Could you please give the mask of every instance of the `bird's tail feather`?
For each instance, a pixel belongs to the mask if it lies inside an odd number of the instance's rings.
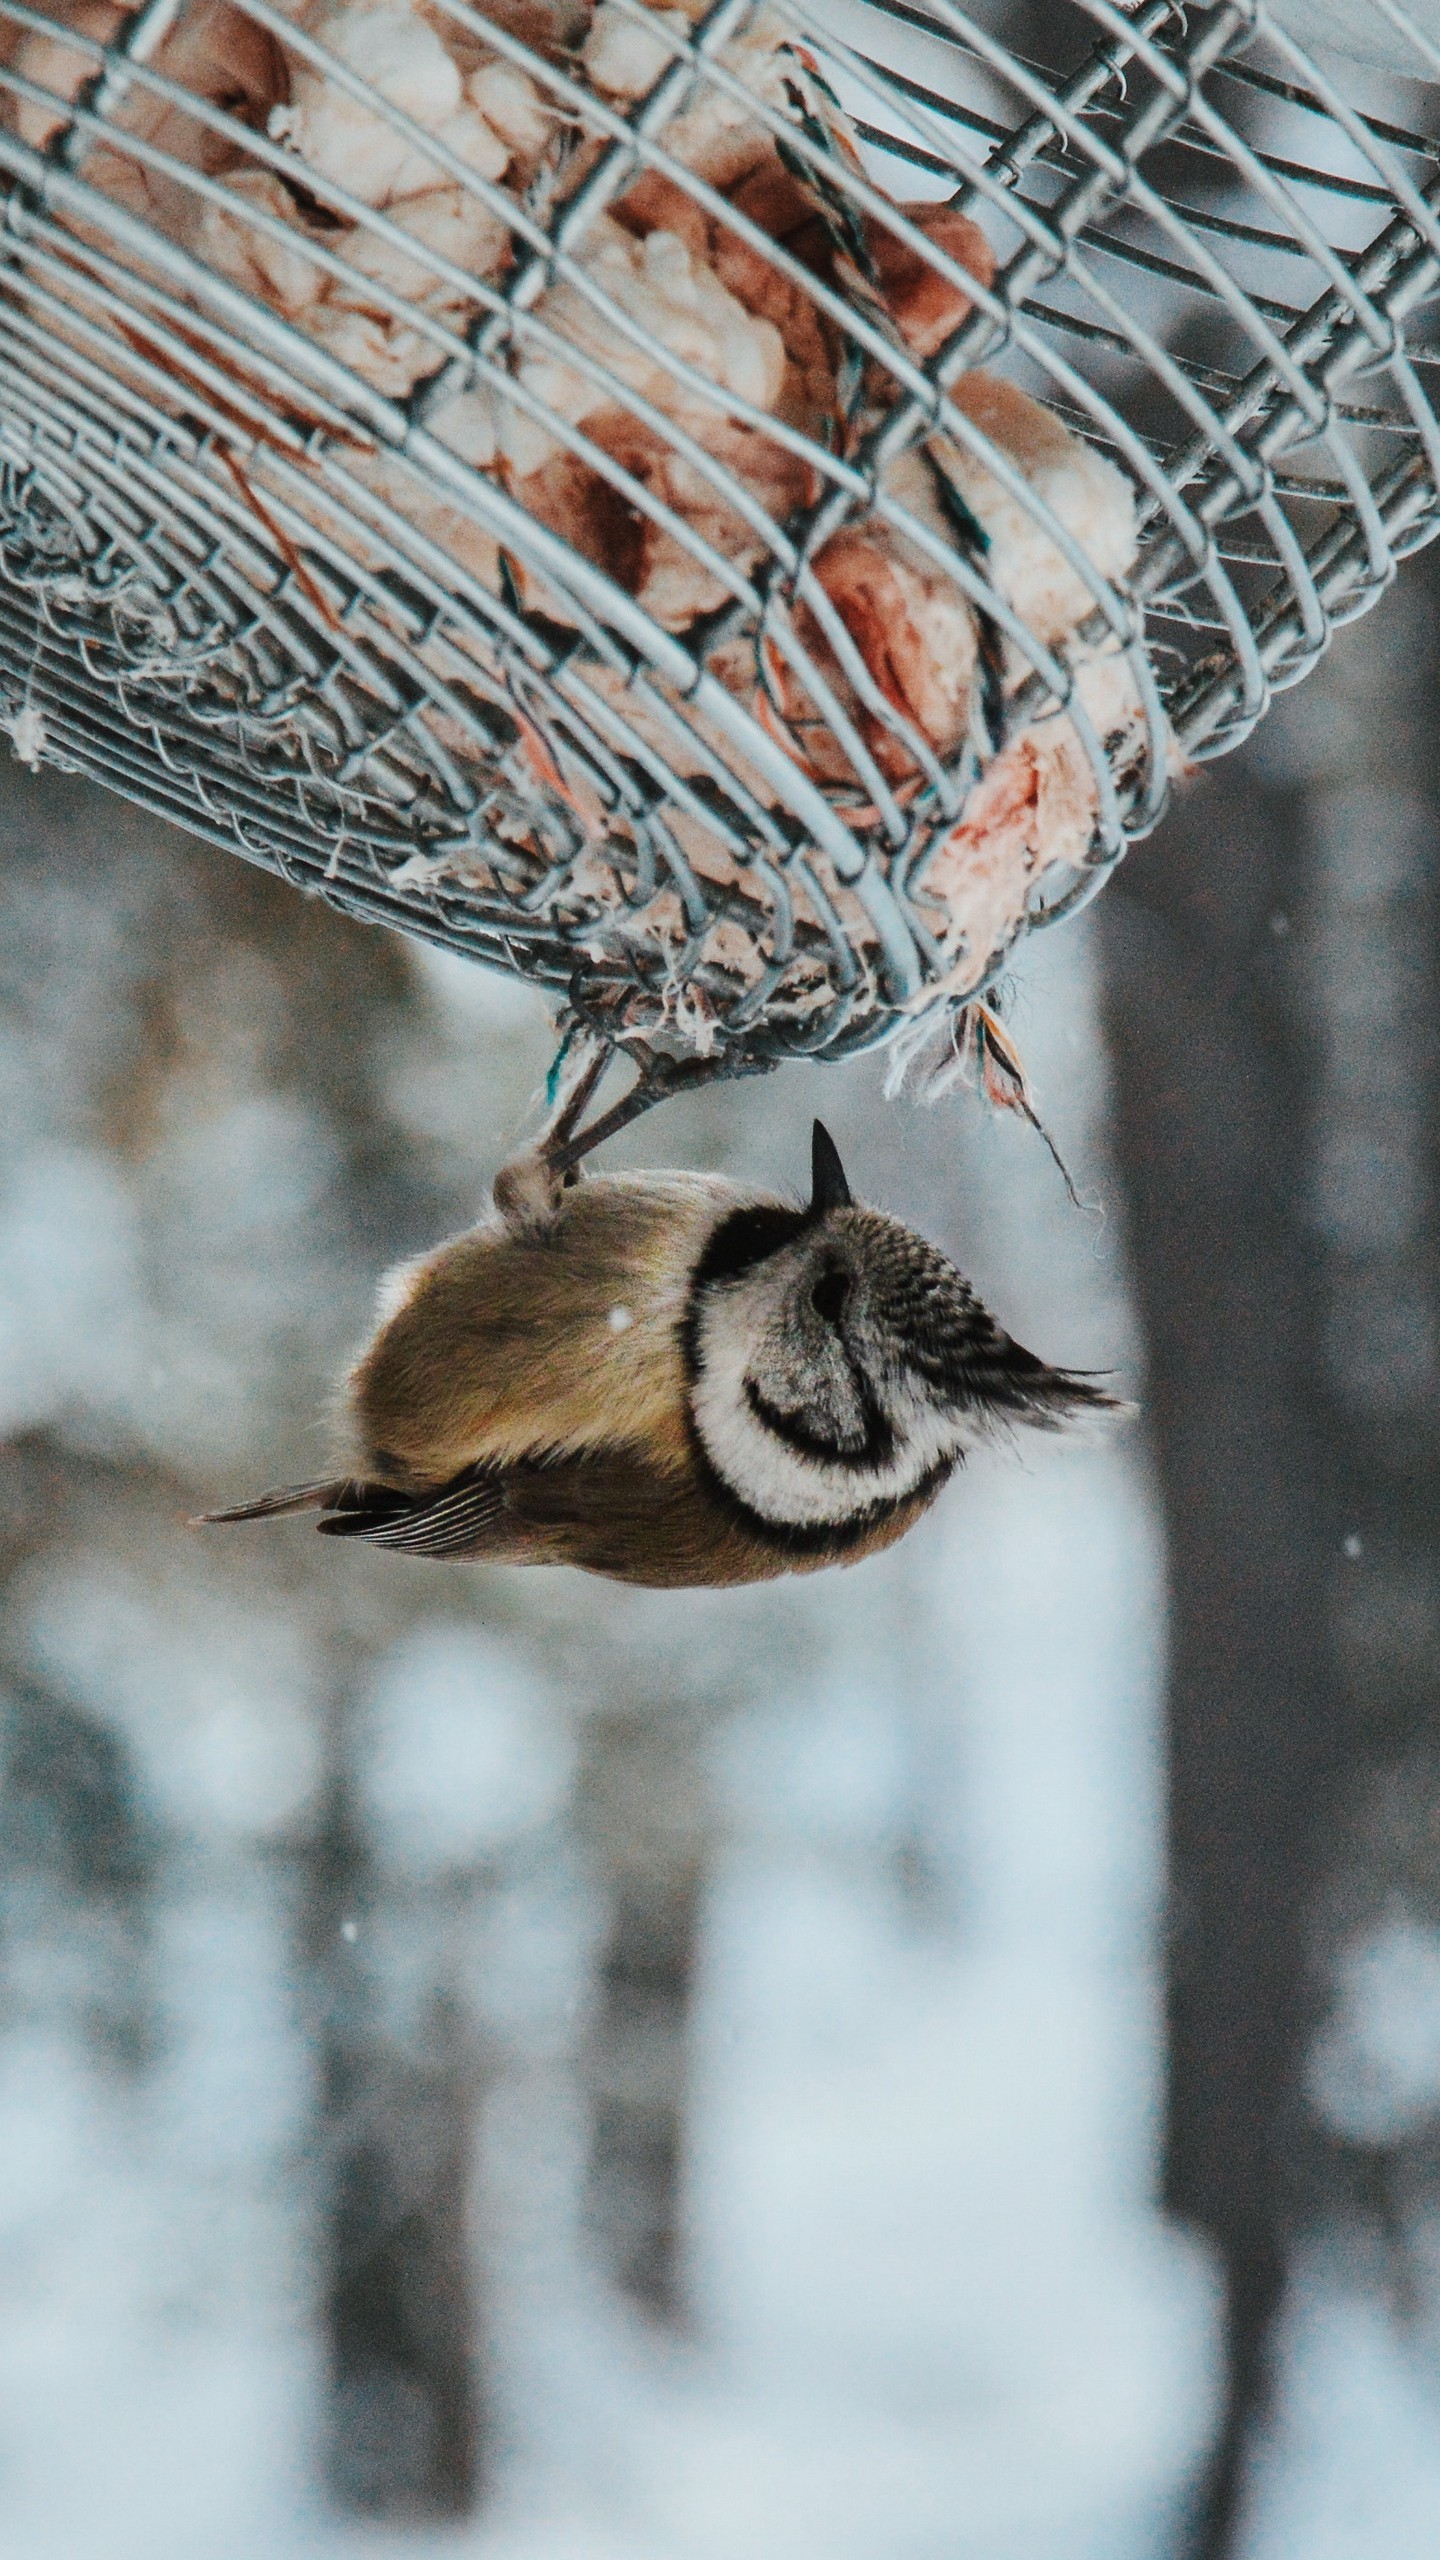
[[[199,1515],[194,1525],[226,1525],[268,1518],[309,1509],[329,1509],[342,1505],[348,1488],[348,1479],[326,1479],[305,1484],[274,1489],[243,1503]]]

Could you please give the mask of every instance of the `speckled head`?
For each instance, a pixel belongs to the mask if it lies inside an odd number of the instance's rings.
[[[1047,1366],[1004,1333],[948,1258],[899,1221],[853,1201],[834,1141],[814,1124],[812,1197],[804,1208],[762,1207],[737,1211],[720,1223],[696,1272],[687,1343],[693,1425],[699,1448],[720,1483],[744,1508],[771,1526],[817,1529],[876,1512],[939,1484],[971,1445],[1009,1424],[1056,1427],[1082,1409],[1114,1401],[1088,1380]]]

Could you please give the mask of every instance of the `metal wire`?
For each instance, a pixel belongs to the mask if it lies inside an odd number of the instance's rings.
[[[585,72],[586,5],[424,0],[455,56],[524,73],[539,145],[498,177],[385,97],[335,51],[334,22],[253,0],[38,7],[0,0],[0,717],[15,738],[350,911],[525,974],[613,1033],[735,1066],[875,1045],[931,999],[966,1000],[990,980],[1014,931],[1075,911],[1161,813],[1176,765],[1227,752],[1440,527],[1440,442],[1414,317],[1440,284],[1440,197],[1424,46],[1402,76],[1327,77],[1256,5],[1062,0],[1016,27],[1002,0],[719,0],[696,22],[615,0],[654,50],[643,93],[620,97]],[[817,329],[849,391],[846,432],[825,431],[716,377],[612,284],[591,246],[640,181],[666,186]],[[1081,860],[1044,873],[993,943],[946,941],[933,868],[997,747],[1062,708],[1093,772],[1094,830]],[[987,732],[939,750],[840,614],[816,560],[857,525],[879,526],[949,583],[1012,671]],[[979,366],[1026,386],[1126,472],[1138,496],[1139,552],[1127,578],[1110,578],[955,395]],[[1012,610],[960,515],[917,512],[893,466],[939,434],[987,469],[1058,551],[1091,603],[1074,645],[1048,642]],[[316,72],[423,171],[415,188],[375,205],[363,170],[298,158],[270,110]],[[701,111],[759,136],[853,259],[781,235],[687,148]],[[505,458],[466,460],[445,423],[474,394],[582,489],[606,542],[579,539]],[[923,359],[865,288],[866,244],[882,237],[951,292],[956,323]],[[1126,661],[1136,714],[1125,734],[1097,735],[1074,667],[1101,646]],[[958,262],[899,201],[923,195],[973,216],[995,252],[993,283]],[[702,602],[661,619],[617,554],[667,544]],[[243,236],[259,261],[291,260],[290,303],[215,253]],[[425,187],[455,189],[451,242],[410,218]],[[464,217],[503,244],[487,263],[463,254]],[[369,331],[363,363],[334,319]]]

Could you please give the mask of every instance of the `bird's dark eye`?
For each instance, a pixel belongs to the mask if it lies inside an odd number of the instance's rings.
[[[815,1282],[811,1294],[811,1302],[817,1314],[827,1323],[834,1324],[838,1322],[844,1311],[849,1295],[849,1281],[845,1273],[835,1265],[825,1267]]]

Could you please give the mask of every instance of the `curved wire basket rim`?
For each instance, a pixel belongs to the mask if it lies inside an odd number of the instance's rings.
[[[1145,612],[1158,594],[1183,595],[1170,575],[1178,551],[1190,574],[1226,603],[1221,620],[1233,645],[1193,662],[1188,715],[1176,722],[1193,758],[1224,752],[1258,720],[1274,688],[1298,681],[1327,641],[1335,622],[1366,609],[1394,573],[1396,559],[1435,533],[1435,482],[1440,475],[1440,434],[1406,356],[1401,321],[1435,280],[1440,224],[1435,207],[1397,166],[1390,141],[1420,147],[1402,128],[1376,131],[1337,99],[1321,71],[1259,8],[1228,0],[1208,12],[1200,35],[1186,34],[1183,53],[1156,40],[1183,21],[1172,0],[1154,0],[1131,15],[1100,0],[1075,0],[1105,39],[1058,91],[1008,52],[1005,70],[1034,110],[1034,130],[1011,130],[989,166],[966,164],[960,198],[1023,214],[1021,233],[1029,226],[1032,262],[1055,242],[1055,207],[1047,204],[1043,218],[1019,194],[1016,173],[1035,164],[1077,153],[1084,164],[1063,201],[1075,242],[1088,246],[1089,214],[1119,182],[1127,200],[1154,215],[1171,237],[1176,231],[1222,300],[1243,300],[1262,349],[1274,351],[1276,388],[1288,387],[1292,408],[1311,438],[1324,433],[1338,468],[1341,505],[1348,502],[1355,522],[1346,524],[1328,556],[1313,547],[1309,558],[1282,505],[1273,456],[1260,461],[1195,390],[1193,381],[1144,328],[1124,314],[1130,344],[1172,390],[1179,383],[1197,420],[1206,412],[1214,429],[1209,457],[1232,465],[1240,497],[1248,497],[1290,575],[1290,591],[1258,633],[1238,595],[1213,525],[1184,500],[1184,479],[1168,477],[1165,464],[1111,401],[1048,343],[1027,316],[1029,305],[1017,291],[1012,301],[1013,262],[1003,294],[966,275],[972,314],[957,333],[946,359],[953,379],[976,346],[992,359],[998,345],[1044,363],[1046,378],[1062,387],[1074,413],[1100,425],[1149,493],[1152,520],[1162,510],[1169,523],[1172,554],[1154,547],[1129,593],[1100,577],[1066,527],[1038,503],[1006,456],[948,400],[944,385],[922,367],[886,356],[900,396],[884,421],[876,451],[883,456],[886,437],[898,448],[915,432],[915,412],[941,419],[1014,496],[1022,497],[1095,596],[1100,627],[1107,628],[1128,658],[1139,688],[1149,738],[1138,793],[1132,788],[1122,806],[1103,744],[1093,730],[1065,659],[1037,645],[1012,614],[1005,636],[1028,654],[1041,698],[1067,711],[1089,755],[1100,795],[1099,819],[1090,855],[1067,881],[1045,893],[1038,883],[1020,924],[1032,927],[1070,915],[1088,901],[1131,840],[1149,830],[1163,810],[1169,782],[1164,749],[1166,719],[1143,632]],[[50,246],[30,250],[40,269],[48,256],[53,274],[72,280],[77,262],[95,261],[90,246],[53,220],[54,212],[101,224],[118,248],[146,261],[162,278],[159,308],[173,286],[180,312],[188,290],[220,312],[227,324],[245,325],[259,343],[261,368],[267,342],[277,380],[293,381],[296,361],[311,392],[318,393],[334,419],[359,419],[375,434],[377,443],[420,469],[471,521],[487,524],[558,577],[577,606],[578,632],[599,665],[608,663],[627,686],[648,684],[651,701],[663,701],[669,718],[672,695],[732,742],[735,751],[775,789],[768,856],[751,844],[746,862],[765,864],[772,880],[801,876],[805,861],[796,826],[827,860],[838,883],[859,901],[875,953],[876,980],[860,1020],[855,1021],[853,973],[846,1007],[847,986],[838,983],[827,1024],[812,1032],[801,1021],[766,1022],[765,1007],[775,987],[734,1001],[728,1030],[751,1055],[775,1045],[784,1055],[811,1046],[835,1052],[888,1038],[928,986],[923,938],[916,917],[898,898],[884,857],[875,845],[857,841],[842,809],[804,775],[678,636],[664,630],[603,573],[518,508],[509,494],[459,461],[429,429],[423,400],[404,408],[374,391],[312,343],[297,357],[294,331],[222,279],[203,272],[197,280],[193,259],[92,187],[79,172],[84,138],[112,132],[105,80],[137,84],[174,101],[186,93],[144,62],[76,37],[104,62],[99,90],[72,115],[64,147],[45,156],[0,131],[0,161],[30,187],[15,218]],[[1143,114],[1125,122],[1126,104],[1105,111],[1119,118],[1132,159],[1116,151],[1097,130],[1096,104],[1125,66],[1142,65],[1155,81],[1148,111],[1151,127],[1194,128],[1242,169],[1273,212],[1276,205],[1293,221],[1300,248],[1319,264],[1331,287],[1331,300],[1318,306],[1298,358],[1253,300],[1143,177],[1138,165],[1148,137]],[[500,965],[515,967],[514,943],[525,942],[524,972],[559,987],[567,960],[572,999],[577,996],[574,952],[552,938],[547,960],[540,960],[544,923],[531,927],[523,916],[493,917],[436,876],[416,895],[375,875],[361,880],[345,859],[344,786],[312,764],[312,788],[329,792],[342,812],[339,832],[330,820],[327,858],[320,878],[306,848],[294,846],[288,852],[271,823],[247,818],[241,805],[222,815],[219,796],[224,768],[212,757],[208,782],[197,762],[185,783],[168,779],[164,787],[166,808],[182,806],[190,798],[183,822],[357,911],[404,923],[404,929],[460,947],[482,945]],[[1227,49],[1262,29],[1301,84],[1249,68],[1256,83],[1283,93],[1287,103],[1329,115],[1372,166],[1380,166],[1386,189],[1372,189],[1394,216],[1367,267],[1358,278],[1332,252],[1310,221],[1295,216],[1294,191],[1263,156],[1237,144],[1232,126],[1216,141],[1216,115],[1201,82],[1217,64],[1225,77],[1240,76],[1244,69]],[[1377,498],[1342,437],[1335,439],[1342,384],[1384,375],[1399,391],[1409,431],[1422,449],[1381,476]],[[687,191],[700,198],[705,192],[644,128],[651,112],[658,133],[665,119],[656,101],[671,74],[664,72],[633,121],[586,93],[587,110],[608,139],[596,166],[603,173],[607,154],[630,149],[637,164],[686,179]],[[490,299],[503,304],[511,341],[543,335],[544,322],[525,306],[526,276],[536,275],[535,259],[594,298],[593,281],[565,245],[564,216],[531,250],[531,268],[521,262],[514,289]],[[68,701],[41,664],[27,669],[25,701],[39,697],[55,753],[83,765],[87,755],[83,701]],[[943,28],[965,39],[981,58],[998,58],[993,40],[953,0],[934,0],[926,13],[882,0],[879,13],[900,23],[923,24],[927,38]],[[147,699],[153,763],[133,751],[110,771],[127,775],[119,787],[156,806],[155,766],[172,760],[174,733],[156,722],[154,698]],[[673,76],[688,79],[702,50],[707,60],[734,27],[752,17],[750,0],[721,0],[692,35]],[[434,0],[437,12],[483,36],[499,56],[531,69],[537,60],[520,40],[494,28],[462,0]],[[880,486],[874,455],[860,494],[869,494],[873,513],[934,553],[939,546]],[[846,175],[850,200],[871,216],[882,213],[899,238],[916,230],[866,174]],[[615,725],[591,684],[587,704],[583,670],[562,662],[574,719],[584,703],[592,734],[602,744]],[[293,49],[323,59],[322,50],[265,0],[245,0],[245,14]],[[231,198],[220,183],[150,151],[151,165],[168,178],[180,175],[198,195],[223,204]],[[534,632],[505,628],[505,609],[494,597],[477,591],[469,603],[511,647],[520,648]],[[1082,277],[1095,308],[1114,318],[1120,310],[1075,250],[1067,277]],[[936,100],[923,105],[916,83],[906,82],[905,106],[919,132],[938,119]],[[759,120],[779,130],[784,120],[716,65],[710,67],[722,87],[727,76]],[[244,132],[251,165],[280,165],[285,156],[267,138]],[[828,34],[829,58],[855,73],[866,61],[833,29]],[[117,702],[134,711],[137,694],[151,678],[123,674],[114,678]],[[806,0],[783,0],[786,21],[814,29],[817,13]],[[213,519],[215,488],[202,443],[193,467]],[[127,24],[133,38],[137,23],[159,26],[170,0],[151,0]],[[0,16],[39,27],[48,22],[43,13],[3,0]],[[175,421],[155,404],[161,456],[175,443]],[[830,504],[836,522],[845,522],[857,492],[832,488]],[[139,458],[121,426],[112,478],[124,461],[134,473]],[[37,634],[44,620],[58,649],[70,645],[47,605],[44,614],[36,607]],[[285,628],[293,646],[304,615],[296,617],[293,590],[284,599]],[[409,528],[407,568],[423,578],[422,543]],[[553,66],[543,68],[555,90],[579,93],[579,84]],[[1284,405],[1269,418],[1277,449],[1287,449]],[[1104,234],[1102,245],[1110,254],[1138,256],[1137,246]],[[455,345],[450,364],[469,363],[473,376],[478,349]],[[244,548],[242,509],[231,510],[230,539]],[[364,517],[373,524],[382,505],[373,491],[365,491]],[[459,169],[468,191],[484,201],[487,184]],[[968,992],[977,993],[1003,962],[1001,951]],[[351,521],[358,521],[359,484],[348,474]],[[445,166],[444,149],[416,131],[436,165]],[[322,202],[345,193],[325,178],[316,189]],[[205,110],[210,126],[229,127],[234,120],[213,109]],[[452,562],[446,579],[452,594],[466,584]],[[397,224],[388,228],[412,254],[415,240]],[[386,218],[364,207],[368,228],[383,229]],[[229,715],[223,703],[212,717],[217,738]],[[975,582],[975,570],[962,561],[956,583]],[[412,876],[425,854],[419,845],[407,856]],[[313,546],[317,528],[291,512]],[[346,475],[330,456],[330,477],[338,487]],[[1291,480],[1308,504],[1313,483]],[[443,351],[450,332],[437,324],[433,332]],[[147,152],[127,137],[127,150],[143,161]],[[367,682],[377,665],[374,648],[365,661]],[[803,152],[813,146],[791,134],[789,146]],[[844,476],[839,457],[830,457],[834,481]],[[1370,289],[1384,285],[1388,300],[1376,303]],[[67,327],[74,327],[74,310],[61,300]],[[761,608],[773,626],[773,593]],[[863,342],[864,328],[851,314],[853,334]],[[532,301],[541,298],[541,282],[528,287]],[[850,930],[841,925],[835,960]],[[798,579],[814,576],[802,557]],[[1004,598],[990,598],[1004,622]],[[20,673],[9,653],[12,687]],[[439,681],[430,670],[424,682],[433,690]],[[242,799],[238,768],[231,788]],[[267,456],[272,474],[286,467]],[[608,981],[603,970],[594,982],[602,990]],[[372,743],[371,754],[383,759],[385,750]],[[516,204],[507,198],[512,231]],[[1304,360],[1313,342],[1314,369]],[[324,652],[310,651],[317,670]],[[392,295],[398,317],[407,307]]]

